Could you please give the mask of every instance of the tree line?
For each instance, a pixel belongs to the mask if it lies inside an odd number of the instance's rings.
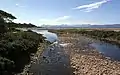
[[[13,75],[17,73],[22,71],[25,65],[29,63],[30,61],[31,54],[36,53],[37,49],[39,44],[42,43],[44,44],[46,41],[45,42],[45,37],[44,37],[40,34],[38,34],[34,32],[30,31],[32,30],[26,31],[22,31],[14,29],[14,27],[35,27],[35,25],[34,25],[30,23],[31,24],[25,24],[27,23],[22,24],[18,23],[18,24],[13,22],[14,18],[15,19],[17,18],[11,14],[4,11],[0,10],[0,75]]]
[[[7,27],[21,27],[19,28],[26,27],[37,27],[33,24],[29,23],[30,24],[22,23],[24,24],[18,23],[14,23],[13,20],[18,19],[16,17],[11,14],[6,12],[2,10],[0,10],[0,32],[2,33],[6,31],[7,29]]]

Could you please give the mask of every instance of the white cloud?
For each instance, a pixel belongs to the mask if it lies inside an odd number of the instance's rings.
[[[62,16],[64,17],[60,17],[56,19],[55,20],[55,21],[59,21],[66,20],[70,18],[70,16]]]
[[[34,20],[30,20],[26,19],[28,20],[24,19],[17,19],[13,21],[16,23],[30,23],[34,24],[38,26],[45,24],[46,25],[57,25],[66,24],[70,25],[81,24],[102,24],[96,21],[90,20],[82,20],[74,19],[70,16],[62,16],[64,17],[59,17],[52,19],[46,19]]]
[[[18,7],[26,7],[17,3],[15,5]]]
[[[38,26],[45,24],[46,25],[57,25],[66,24],[70,25],[81,24],[101,24],[95,21],[89,20],[82,20],[74,19],[70,16],[62,16],[64,17],[60,17],[52,19],[47,19],[33,20],[29,20],[23,19],[25,20],[19,19],[14,20],[15,23],[32,23]]]
[[[19,6],[19,4],[14,4],[17,6]]]
[[[64,17],[59,17],[55,19],[40,19],[39,22],[40,25],[46,24],[44,25],[57,25],[66,24],[70,25],[79,24],[101,24],[93,21],[87,20],[79,20],[73,19],[69,16],[62,16]]]
[[[79,6],[75,8],[72,9],[79,9],[86,12],[90,12],[94,10],[92,9],[97,9],[98,8],[103,4],[107,3],[108,2],[112,0],[101,0],[103,1],[93,3],[91,4]]]
[[[41,19],[39,20],[40,24],[44,24],[55,25],[65,24],[69,24],[68,20],[70,19],[70,16],[62,16],[64,17],[59,17],[55,19]]]

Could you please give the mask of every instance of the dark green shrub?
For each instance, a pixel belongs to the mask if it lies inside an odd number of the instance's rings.
[[[14,71],[17,72],[23,68],[25,64],[29,63],[30,59],[30,57],[31,53],[35,53],[37,50],[37,49],[39,42],[43,42],[46,40],[44,40],[45,38],[38,34],[34,32],[18,32],[14,33],[12,32],[8,32],[4,34],[4,35],[0,40],[0,56],[1,56],[13,61],[15,66]],[[1,61],[0,63],[2,63]]]
[[[0,74],[3,75],[9,75],[7,74],[11,75],[10,74],[13,70],[15,66],[13,61],[10,60],[6,58],[4,58],[0,56]]]

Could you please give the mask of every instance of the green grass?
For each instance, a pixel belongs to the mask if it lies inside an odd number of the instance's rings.
[[[80,28],[76,29],[67,29],[53,30],[54,31],[50,30],[51,31],[59,34],[70,33],[75,33],[89,36],[97,38],[112,38],[113,39],[120,40],[120,30],[119,32],[111,31],[99,30],[95,30],[83,29]]]

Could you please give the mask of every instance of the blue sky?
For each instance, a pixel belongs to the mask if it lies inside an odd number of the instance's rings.
[[[18,19],[15,20],[15,22],[19,22],[24,23],[24,22],[28,23],[32,23],[38,25],[38,26],[44,24],[52,25],[67,24],[115,24],[120,23],[120,0],[1,0],[0,3],[0,9],[4,10],[11,13],[17,17]]]

